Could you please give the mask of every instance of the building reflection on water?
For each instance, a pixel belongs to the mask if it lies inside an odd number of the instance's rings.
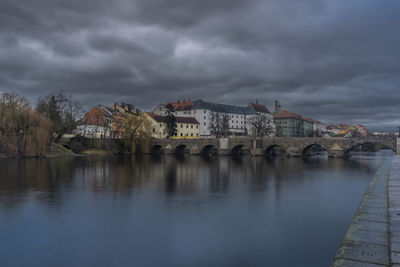
[[[298,158],[210,157],[191,156],[95,157],[85,157],[42,159],[0,159],[0,257],[2,266],[218,266],[328,266],[334,255],[354,214],[359,202],[374,174],[384,160],[393,157],[391,153],[382,152],[370,155],[356,154],[352,159],[330,159],[326,157]]]
[[[341,173],[344,169],[364,172],[372,176],[376,169],[378,163],[372,164],[369,156],[346,159],[329,159],[325,157],[297,158],[291,158],[277,157],[273,158],[253,157],[205,157],[176,155],[178,156],[104,157],[85,157],[42,159],[12,159],[0,160],[0,198],[3,205],[13,206],[24,201],[26,195],[32,194],[39,199],[47,199],[47,201],[62,204],[62,198],[71,191],[85,191],[96,195],[107,194],[113,194],[117,197],[129,195],[142,190],[151,190],[158,193],[163,192],[168,196],[179,195],[181,199],[194,196],[204,198],[211,196],[218,197],[233,190],[247,190],[249,194],[258,194],[267,192],[279,197],[280,191],[287,187],[299,185],[312,177],[306,173],[319,171],[326,174]],[[384,153],[374,157],[382,160],[389,155]]]

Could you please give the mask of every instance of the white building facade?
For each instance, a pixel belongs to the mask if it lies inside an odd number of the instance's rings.
[[[224,127],[227,135],[248,136],[252,130],[249,121],[252,117],[259,116],[260,114],[269,118],[271,123],[275,128],[273,121],[273,116],[264,105],[256,105],[265,107],[263,111],[254,109],[254,104],[249,104],[249,106],[240,106],[214,103],[201,100],[194,101],[186,101],[171,103],[174,109],[175,116],[188,117],[193,117],[200,123],[200,137],[205,138],[214,136],[215,126],[216,120],[223,120],[226,127]],[[161,115],[165,115],[166,109],[166,104],[160,104],[151,112]]]

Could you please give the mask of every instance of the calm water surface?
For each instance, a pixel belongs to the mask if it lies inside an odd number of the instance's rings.
[[[332,260],[366,188],[381,164],[392,156],[391,151],[368,154],[359,154],[349,159],[307,158],[277,158],[273,159],[244,157],[238,159],[227,157],[205,158],[198,156],[177,157],[173,156],[131,158],[127,157],[86,157],[47,159],[0,159],[0,266],[274,266],[328,266]]]

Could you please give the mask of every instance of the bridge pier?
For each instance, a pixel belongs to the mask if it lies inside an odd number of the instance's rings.
[[[224,155],[222,156],[230,155],[231,153],[230,149],[220,149],[222,148],[218,149],[218,155]]]
[[[396,138],[396,154],[399,155],[400,155],[400,138]]]
[[[175,148],[173,147],[169,144],[163,149],[164,154],[174,154],[175,152]]]
[[[290,147],[288,148],[287,148],[286,152],[286,156],[289,157],[302,157],[303,155],[303,150],[296,147]]]
[[[195,146],[190,147],[189,154],[192,155],[197,155],[201,154],[201,150],[197,145],[193,145]]]
[[[344,158],[345,156],[345,151],[338,143],[334,143],[332,147],[328,149],[328,156],[331,158]]]
[[[253,156],[264,156],[265,154],[265,153],[264,149],[260,148],[251,148],[250,151],[250,155]]]
[[[328,156],[331,158],[344,158],[345,156],[345,151],[343,150],[328,150]]]

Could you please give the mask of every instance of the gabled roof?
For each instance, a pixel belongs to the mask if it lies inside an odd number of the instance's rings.
[[[157,122],[164,122],[164,116],[159,115],[154,113],[146,113]]]
[[[176,118],[176,122],[178,123],[191,124],[200,124],[195,118],[189,117],[174,117]]]
[[[181,117],[177,116],[176,119],[176,123],[193,124],[199,124],[199,123],[195,118],[189,117]],[[163,116],[152,113],[148,113],[148,115],[154,119],[157,122],[163,123],[165,121],[165,117],[167,116]]]
[[[174,109],[174,111],[190,110],[191,109],[194,107],[194,103],[192,101],[188,101],[184,100],[185,101],[179,101],[172,103],[171,103]]]
[[[291,118],[302,119],[304,118],[300,115],[296,113],[286,110],[281,110],[279,113],[274,116],[274,119],[280,119]]]
[[[251,108],[247,106],[247,107],[232,105],[215,103],[203,101],[204,100],[199,99],[199,100],[194,101],[194,109],[205,109],[210,110],[216,112],[226,113],[230,113],[244,115],[256,114],[256,112]]]
[[[314,120],[310,118],[302,116],[302,115],[292,112],[288,110],[280,110],[279,113],[274,116],[274,119],[297,119],[307,121],[311,123],[314,123]]]
[[[113,110],[111,108],[105,107],[101,105],[100,105],[96,107],[94,107],[102,113],[107,116],[112,116],[113,112]]]
[[[113,108],[113,110],[117,109],[121,112],[128,112],[134,114],[136,114],[136,111],[134,105],[130,104],[122,103],[114,103]]]
[[[249,105],[254,111],[262,113],[270,113],[270,112],[266,106],[262,104],[254,103],[249,103]]]

